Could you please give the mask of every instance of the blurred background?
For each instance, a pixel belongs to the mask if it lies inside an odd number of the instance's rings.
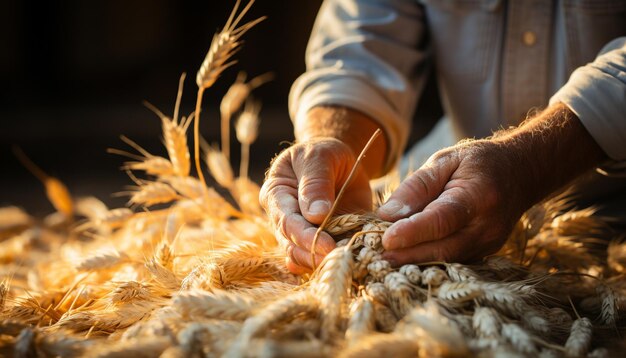
[[[161,143],[160,120],[142,105],[143,100],[149,101],[167,114],[172,114],[179,78],[182,72],[188,72],[181,113],[190,114],[195,104],[195,74],[205,55],[214,33],[222,27],[236,1],[116,0],[64,1],[5,0],[0,7],[0,205],[18,205],[39,216],[53,210],[46,199],[43,187],[16,159],[11,149],[16,144],[47,173],[61,179],[75,196],[94,195],[113,207],[123,206],[128,198],[110,196],[133,182],[119,168],[125,158],[106,153],[106,148],[131,149],[118,138],[123,133],[154,154],[166,156]],[[304,71],[304,50],[321,0],[257,0],[246,20],[265,15],[269,18],[245,35],[243,49],[236,55],[237,65],[226,71],[216,85],[205,94],[201,133],[211,142],[218,142],[219,120],[217,109],[221,98],[241,69],[251,77],[270,71],[276,76],[273,81],[254,91],[254,95],[263,102],[259,140],[252,147],[251,178],[260,183],[271,158],[293,140],[292,126],[287,113],[287,97],[291,82]],[[436,86],[431,79],[421,103],[414,137],[422,136],[440,115]],[[233,144],[233,160],[237,167],[239,151]]]

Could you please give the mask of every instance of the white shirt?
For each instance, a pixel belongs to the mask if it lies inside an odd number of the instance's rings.
[[[626,0],[420,0],[326,0],[321,7],[306,53],[307,71],[294,83],[290,95],[290,114],[297,130],[312,107],[326,104],[341,105],[359,110],[378,122],[389,137],[390,154],[387,169],[393,165],[406,147],[414,110],[429,71],[435,69],[444,109],[456,138],[488,136],[495,130],[519,124],[533,109],[544,108],[551,102],[564,102],[580,119],[591,135],[611,159],[626,162],[626,36],[626,11]]]

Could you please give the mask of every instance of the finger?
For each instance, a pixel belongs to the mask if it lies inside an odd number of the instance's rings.
[[[466,262],[477,257],[480,247],[476,242],[465,235],[454,235],[443,239],[422,243],[414,246],[402,249],[386,251],[382,254],[383,259],[389,261],[392,266],[395,267],[410,263],[443,262]]]
[[[305,218],[310,222],[316,224],[321,224],[329,212],[335,197],[335,182],[336,178],[334,166],[332,162],[332,158],[323,158],[321,154],[311,158],[307,158],[303,159],[302,167],[297,171],[299,178],[298,194],[300,210]]]
[[[296,245],[310,252],[317,228],[310,223],[303,217],[295,212],[286,216],[284,216],[279,225],[279,229],[282,235],[283,235]],[[325,232],[322,231],[320,234],[316,243],[315,252],[319,254],[326,255],[336,247],[336,244],[332,237]]]
[[[408,217],[412,214],[422,210],[442,192],[446,184],[453,173],[458,167],[458,161],[454,155],[440,157],[433,156],[429,161],[403,181],[390,197],[388,201],[377,210],[377,214],[384,220],[391,221],[395,221]]]
[[[472,209],[468,203],[463,198],[461,188],[454,188],[447,191],[426,207],[423,211],[413,215],[408,218],[399,220],[390,226],[385,232],[383,236],[382,243],[385,250],[395,250],[414,246],[426,242],[442,239],[452,234],[465,227],[470,221]]]
[[[296,197],[297,191],[293,186],[285,184],[281,185],[271,185],[269,184],[262,189],[261,198],[268,215],[281,235],[286,239],[308,250],[311,250],[313,239],[317,229],[300,215],[298,201]],[[315,250],[319,254],[326,254],[334,249],[335,242],[327,233],[323,232],[319,236]]]
[[[311,256],[309,251],[295,245],[291,245],[287,250],[287,254],[290,260],[296,265],[310,269],[313,267],[311,263]],[[315,267],[319,266],[319,264],[323,261],[324,257],[323,255],[319,255],[315,254]]]
[[[266,211],[268,215],[274,224],[278,224],[279,220],[285,215],[293,213],[299,213],[299,207],[297,199],[298,192],[297,189],[298,183],[292,171],[279,174],[270,174],[262,186],[260,191],[259,198],[260,204]]]
[[[293,274],[297,275],[301,275],[312,272],[312,269],[307,268],[299,265],[289,258],[286,258],[286,262],[285,264],[288,270]]]

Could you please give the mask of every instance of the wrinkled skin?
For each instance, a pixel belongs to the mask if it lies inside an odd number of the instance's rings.
[[[489,139],[464,141],[436,153],[419,169],[410,175],[376,212],[382,219],[394,222],[383,235],[384,257],[396,266],[408,263],[422,263],[435,261],[466,262],[481,258],[498,250],[523,212],[554,191],[608,158],[571,110],[563,104],[555,104],[518,127],[499,132]],[[330,136],[310,138],[284,151],[272,164],[261,193],[261,200],[287,249],[289,269],[295,273],[308,272],[312,266],[309,252],[316,229],[323,220],[355,161],[354,148],[361,148],[363,144],[349,146],[343,141],[334,139]],[[350,138],[349,133],[359,138],[368,135],[367,121],[359,121],[354,112],[326,108],[319,111],[320,115],[313,114],[305,131],[318,132],[339,120],[353,124],[348,130],[338,131],[338,137]],[[366,170],[360,170],[341,201],[337,213],[366,211],[371,210],[371,197]],[[335,246],[333,240],[323,232],[316,247],[316,264]],[[385,149],[381,146],[369,157],[373,158]],[[317,206],[311,203],[318,200],[326,204]],[[367,172],[376,173],[374,164]]]
[[[397,265],[413,262],[444,261],[468,261],[496,251],[503,243],[514,222],[521,216],[523,204],[514,208],[510,204],[524,202],[512,194],[513,190],[507,187],[507,179],[513,174],[500,164],[504,159],[501,147],[488,141],[464,142],[434,154],[425,165],[408,177],[376,213],[383,219],[394,223],[383,236],[384,258]],[[338,140],[329,138],[295,145],[281,153],[273,163],[261,192],[261,201],[277,230],[277,236],[285,247],[288,255],[288,268],[295,273],[304,273],[311,269],[310,249],[316,229],[323,220],[355,161],[355,156],[351,149]],[[360,171],[347,189],[337,212],[369,211],[372,205],[368,177]],[[335,247],[333,239],[325,233],[321,233],[316,246],[316,264]],[[313,203],[318,200],[323,203],[318,211]]]
[[[276,236],[288,253],[287,268],[294,273],[301,274],[309,271],[312,265],[310,252],[315,232],[329,211],[337,193],[345,182],[356,160],[354,152],[343,142],[332,138],[322,138],[294,145],[281,153],[273,162],[261,191],[260,200],[276,229]],[[359,169],[344,194],[335,213],[362,212],[371,211],[372,203],[369,179],[363,170]],[[322,231],[316,244],[316,266],[335,246],[335,241],[327,234]]]
[[[383,235],[384,257],[395,266],[413,262],[446,261],[468,262],[496,252],[503,244],[515,223],[530,203],[521,195],[519,186],[510,185],[511,178],[515,178],[519,183],[523,178],[507,157],[506,148],[489,140],[464,142],[437,152],[423,166],[408,177],[377,212],[382,219],[395,222]]]

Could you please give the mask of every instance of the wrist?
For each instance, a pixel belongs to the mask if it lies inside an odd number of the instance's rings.
[[[380,126],[372,119],[358,111],[344,107],[334,106],[319,106],[311,109],[307,115],[307,120],[302,122],[300,126],[295,130],[296,142],[308,142],[322,138],[334,138],[346,144],[353,152],[356,158],[371,136]],[[384,135],[378,137],[373,144],[362,163],[363,166],[369,178],[373,178],[383,174],[383,170],[387,157],[387,140]]]
[[[598,165],[607,157],[573,112],[565,104],[558,103],[548,108],[538,115],[529,119],[514,129],[496,133],[491,140],[500,146],[513,167],[521,185],[521,189],[529,206],[541,200],[554,191],[567,184],[580,175]]]

